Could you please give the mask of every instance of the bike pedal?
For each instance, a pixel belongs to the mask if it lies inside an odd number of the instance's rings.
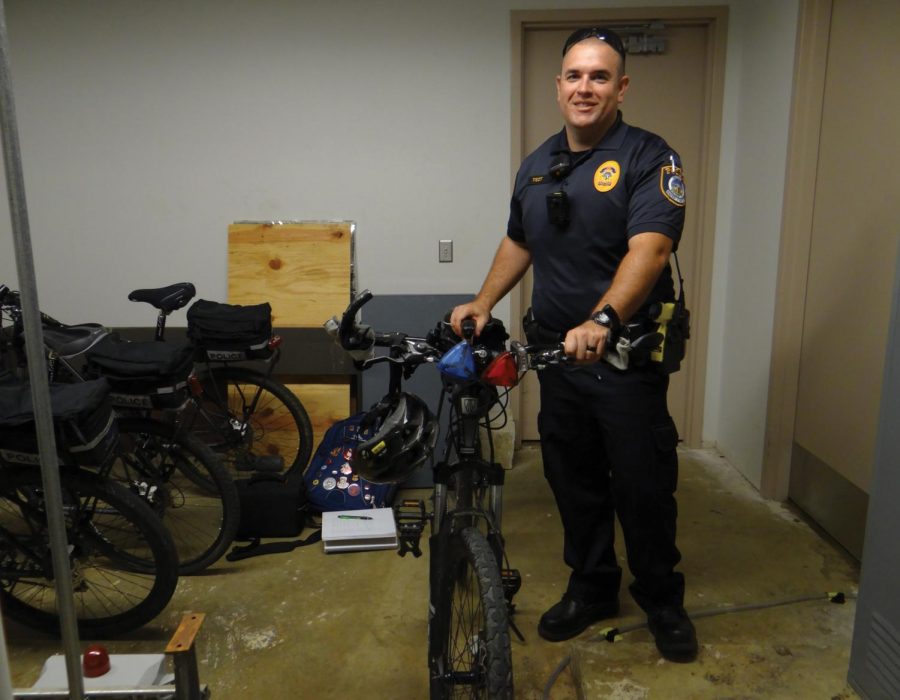
[[[426,522],[430,521],[431,516],[426,514],[424,501],[418,500],[405,499],[398,504],[394,506],[394,514],[397,527],[399,548],[398,552],[399,556],[403,556],[407,553],[412,553],[414,557],[420,557],[422,553],[419,542]]]
[[[522,581],[520,573],[518,569],[500,569],[501,581],[504,593],[507,601],[511,601],[512,597],[520,590]]]

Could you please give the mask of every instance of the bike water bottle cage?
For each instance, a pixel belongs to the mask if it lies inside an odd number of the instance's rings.
[[[365,479],[374,483],[390,483],[403,481],[414,471],[425,463],[432,452],[437,439],[438,427],[435,417],[421,399],[413,395],[401,392],[384,398],[367,413],[360,425],[360,430],[374,429],[376,434],[356,447],[350,460],[351,467]]]

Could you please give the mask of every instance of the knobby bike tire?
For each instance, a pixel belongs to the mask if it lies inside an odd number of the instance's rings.
[[[135,629],[153,620],[166,606],[174,593],[178,577],[176,548],[160,521],[143,501],[118,484],[90,473],[65,471],[61,475],[63,505],[73,582],[76,615],[80,634],[88,638],[107,638]],[[0,472],[0,599],[5,614],[27,626],[50,633],[59,633],[59,614],[53,577],[40,470],[34,469]]]
[[[127,487],[145,501],[160,518],[174,541],[179,559],[178,571],[182,575],[195,574],[207,568],[221,558],[235,537],[240,521],[239,495],[231,477],[217,455],[192,434],[174,426],[147,418],[126,417],[118,419],[120,436],[109,476]]]
[[[213,368],[201,377],[203,393],[199,400],[199,411],[196,404],[187,408],[186,425],[204,442],[222,457],[232,477],[243,476],[254,470],[285,474],[306,469],[312,450],[312,427],[308,414],[301,402],[285,385],[270,377],[250,369],[231,367]]]
[[[433,588],[431,617],[429,624],[430,700],[446,700],[452,698],[481,698],[493,700],[507,700],[513,697],[512,663],[507,608],[499,572],[494,555],[483,534],[476,527],[467,527],[446,537],[446,545],[432,570],[439,580]]]

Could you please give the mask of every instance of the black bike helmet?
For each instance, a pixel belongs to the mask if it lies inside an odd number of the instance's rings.
[[[360,430],[374,430],[374,434],[355,448],[350,461],[352,467],[361,477],[374,483],[393,483],[403,481],[429,457],[437,438],[438,428],[436,419],[422,400],[412,394],[398,393],[384,398],[367,413],[360,425]]]

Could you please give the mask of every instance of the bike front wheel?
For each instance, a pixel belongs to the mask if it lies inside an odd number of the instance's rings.
[[[234,478],[255,470],[285,474],[305,468],[312,451],[312,426],[308,414],[299,399],[283,384],[268,376],[243,368],[226,367],[212,369],[202,377],[202,395],[194,406],[186,409],[195,413],[186,417],[188,428],[220,456]]]
[[[102,638],[124,633],[150,622],[165,608],[174,593],[177,582],[177,556],[171,539],[159,520],[140,499],[119,485],[91,474],[79,472],[61,474],[63,510],[66,527],[76,615],[80,634],[85,637]],[[40,471],[0,472],[0,599],[5,614],[27,626],[51,633],[59,632],[59,609],[51,561],[46,521],[46,508]]]
[[[508,615],[500,574],[495,557],[483,534],[476,527],[467,527],[446,537],[439,553],[432,549],[432,555],[440,560],[432,563],[432,576],[437,577],[432,587],[432,604],[429,633],[430,696],[432,700],[444,700],[452,698],[474,698],[496,700],[507,700],[513,697],[512,665]]]

